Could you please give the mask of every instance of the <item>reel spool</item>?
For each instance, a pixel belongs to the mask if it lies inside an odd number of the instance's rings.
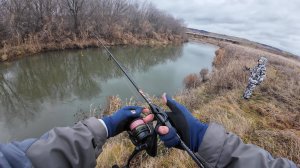
[[[133,144],[136,146],[134,151],[132,153],[128,159],[126,166],[123,167],[128,168],[129,168],[130,164],[130,162],[134,157],[137,154],[141,151],[144,150],[146,150],[147,154],[153,157],[155,157],[157,154],[157,135],[154,129],[152,122],[146,124],[141,117],[132,121],[129,126],[129,132],[128,130],[129,137]]]
[[[143,119],[139,118],[133,121],[132,121],[129,127],[130,132],[129,130],[128,132],[130,136],[130,138],[133,144],[137,146],[138,145],[147,141],[147,138],[152,135],[152,131],[149,125],[144,122]]]

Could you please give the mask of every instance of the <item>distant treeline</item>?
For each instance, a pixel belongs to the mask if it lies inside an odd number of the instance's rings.
[[[134,43],[141,39],[148,39],[173,41],[184,36],[184,32],[183,22],[160,10],[150,3],[141,1],[127,0],[0,0],[0,49],[6,46],[17,46],[22,44],[35,43],[60,43],[68,41],[91,39],[95,34],[106,41],[114,43]]]

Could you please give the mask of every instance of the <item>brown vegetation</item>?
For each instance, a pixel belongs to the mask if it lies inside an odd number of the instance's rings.
[[[242,138],[245,143],[250,143],[255,144],[267,150],[275,157],[284,157],[293,161],[298,164],[300,163],[300,78],[300,67],[298,63],[294,63],[285,60],[280,56],[242,46],[230,44],[225,44],[215,53],[217,54],[214,60],[214,69],[210,74],[207,82],[202,82],[198,87],[185,90],[176,96],[175,98],[193,112],[193,115],[204,122],[216,122],[221,124],[229,131],[233,132]],[[195,167],[194,163],[185,152],[177,149],[166,149],[160,143],[159,153],[158,157],[154,158],[149,157],[144,153],[137,156],[134,162],[134,167]],[[98,167],[109,167],[116,163],[124,165],[126,160],[133,149],[133,146],[124,133],[112,139],[105,145],[104,150],[98,159]],[[247,82],[248,73],[243,71],[243,67],[246,65],[251,67],[255,65],[257,58],[262,55],[266,56],[269,61],[267,67],[267,76],[261,85],[256,88],[252,98],[248,101],[242,99],[242,94],[246,86]],[[192,82],[200,80],[200,75],[196,74],[192,74],[190,78]]]
[[[192,109],[194,110],[194,114],[204,121],[211,122],[218,122],[225,126],[228,130],[233,132],[240,136],[245,142],[255,144],[262,147],[271,153],[274,157],[285,157],[292,160],[297,163],[300,163],[300,107],[300,67],[297,62],[293,63],[284,59],[280,56],[254,49],[232,44],[222,46],[216,53],[217,55],[214,61],[214,69],[210,76],[209,82],[206,83],[195,89],[187,91],[180,95],[179,99]],[[268,57],[267,76],[265,80],[261,85],[257,87],[252,98],[248,102],[241,98],[247,83],[248,73],[243,71],[243,66],[255,66],[257,59],[261,56]]]
[[[200,86],[201,82],[200,78],[198,74],[191,74],[189,75],[184,78],[184,79],[183,83],[185,84],[185,88],[189,89],[191,88],[195,88],[199,86]]]
[[[185,86],[185,88],[189,89],[193,88],[197,88],[198,87],[203,83],[208,81],[209,79],[209,70],[205,68],[201,70],[199,74],[194,73],[189,75],[184,78],[183,82]]]
[[[29,55],[42,51],[70,48],[98,47],[99,43],[95,40],[95,36],[101,37],[101,40],[105,41],[107,45],[128,44],[145,45],[166,44],[172,42],[182,42],[185,37],[185,32],[182,21],[178,20],[156,8],[150,3],[126,0],[49,0],[0,0],[0,61],[10,60],[20,56]]]

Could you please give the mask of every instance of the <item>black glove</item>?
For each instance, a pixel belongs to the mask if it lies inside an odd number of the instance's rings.
[[[244,70],[246,71],[250,71],[250,68],[246,66],[244,66]]]

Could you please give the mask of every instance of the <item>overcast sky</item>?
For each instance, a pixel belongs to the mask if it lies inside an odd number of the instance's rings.
[[[184,19],[186,24],[188,27],[200,29],[218,33],[240,37],[270,45],[290,52],[300,56],[300,0],[219,0],[150,0],[154,5],[178,18]]]

